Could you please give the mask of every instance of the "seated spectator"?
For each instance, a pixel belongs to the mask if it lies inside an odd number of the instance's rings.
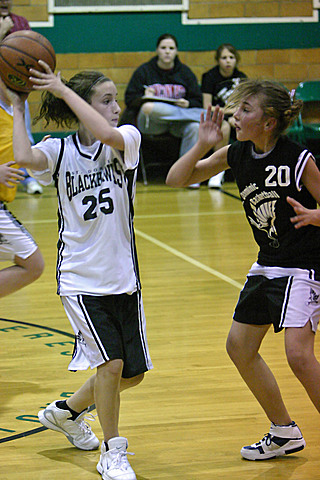
[[[27,20],[23,17],[12,13],[11,11],[13,6],[12,0],[1,0],[0,5],[0,41],[5,37],[10,34],[17,31],[24,30],[31,30]]]
[[[203,99],[203,107],[206,109],[210,104],[214,106],[216,105],[225,106],[229,97],[236,86],[240,83],[241,79],[246,78],[246,74],[238,70],[237,66],[240,60],[240,56],[234,46],[226,43],[219,46],[215,55],[215,59],[218,64],[207,72],[202,75],[201,87]],[[215,146],[215,151],[228,144],[231,138],[235,138],[234,127],[234,121],[232,113],[229,111],[225,115],[222,127],[223,139],[219,144]],[[220,188],[224,177],[224,172],[222,172],[208,180],[208,188]]]
[[[135,119],[137,126],[142,134],[160,135],[168,132],[172,135],[181,139],[180,156],[187,152],[197,141],[199,128],[200,116],[202,110],[202,97],[200,88],[196,77],[189,67],[182,63],[177,56],[178,42],[172,34],[163,34],[157,39],[156,56],[136,69],[128,85],[125,93],[126,113],[127,118]],[[193,185],[195,189],[201,185]]]
[[[29,24],[26,18],[15,14],[11,12],[13,4],[11,0],[0,0],[0,41],[8,35],[14,32],[24,30],[30,30]],[[33,178],[27,173],[26,169],[19,169],[24,172],[25,178],[21,183],[22,187],[27,193],[32,194],[41,194],[43,191],[42,186]],[[28,135],[31,143],[34,144],[33,138],[31,132],[31,126],[29,110],[26,103],[26,120]]]

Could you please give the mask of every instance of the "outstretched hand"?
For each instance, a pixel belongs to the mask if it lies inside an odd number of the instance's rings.
[[[290,218],[291,221],[297,229],[308,225],[320,226],[320,210],[316,209],[307,209],[297,201],[291,197],[287,197],[287,201],[293,208],[296,214],[296,216]]]
[[[58,98],[62,98],[66,88],[66,85],[62,81],[60,72],[55,75],[47,64],[44,61],[40,60],[38,62],[40,67],[45,71],[43,72],[34,69],[30,69],[29,72],[31,75],[29,78],[32,83],[34,84],[33,89],[36,90],[46,90],[50,92]]]
[[[211,105],[207,109],[206,114],[201,113],[200,121],[199,134],[198,141],[203,144],[210,148],[218,144],[223,138],[221,127],[224,115],[223,110],[218,106],[214,107],[213,113]]]
[[[13,161],[11,161],[4,164],[0,165],[0,184],[4,184],[5,186],[9,188],[13,188],[15,184],[17,184],[25,179],[23,172],[11,167],[16,163]]]

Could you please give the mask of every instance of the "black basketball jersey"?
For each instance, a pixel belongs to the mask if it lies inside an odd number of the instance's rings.
[[[287,196],[294,198],[307,208],[317,209],[317,203],[301,182],[301,176],[308,160],[314,158],[308,150],[283,135],[278,141],[274,149],[266,154],[255,154],[252,142],[235,142],[228,149],[228,162],[235,177],[247,219],[252,229],[254,237],[260,249],[258,255],[258,263],[267,266],[291,267],[313,269],[320,274],[320,227],[308,226],[296,229],[289,219],[295,215],[293,208],[286,201]]]

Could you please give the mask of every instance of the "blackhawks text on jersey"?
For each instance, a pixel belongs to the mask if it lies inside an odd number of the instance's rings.
[[[135,192],[140,142],[141,138],[138,130],[129,124],[118,128],[124,139],[125,147],[122,153],[98,141],[89,147],[81,145],[77,134],[71,135],[64,139],[53,138],[39,143],[33,147],[42,150],[48,159],[48,170],[41,172],[31,171],[32,176],[36,177],[42,184],[47,185],[54,179],[56,184],[58,199],[59,235],[58,246],[57,271],[58,294],[63,296],[80,294],[103,295],[129,293],[140,289],[140,285],[133,227],[133,204]]]

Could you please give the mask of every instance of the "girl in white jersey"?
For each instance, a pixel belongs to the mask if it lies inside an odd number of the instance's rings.
[[[296,99],[281,85],[271,81],[247,80],[236,87],[228,102],[237,109],[234,114],[236,132],[238,141],[217,151],[206,159],[201,160],[207,151],[221,140],[222,112],[218,106],[211,117],[211,107],[207,109],[206,119],[202,116],[197,144],[175,163],[168,173],[167,184],[176,187],[183,187],[196,182],[201,182],[230,167],[236,180],[245,212],[259,248],[258,258],[251,268],[234,313],[234,319],[227,341],[227,351],[242,377],[264,410],[271,423],[270,431],[260,442],[241,448],[243,458],[250,460],[262,460],[296,452],[304,448],[305,441],[298,426],[293,422],[285,406],[274,376],[260,355],[260,346],[272,323],[276,333],[285,328],[285,342],[287,359],[293,372],[303,385],[316,408],[320,413],[320,365],[314,354],[314,340],[320,313],[320,229],[309,225],[297,230],[291,220],[294,212],[288,201],[295,205],[300,219],[297,201],[313,210],[320,201],[320,174],[311,153],[282,134],[302,109],[302,102]]]
[[[65,401],[55,401],[39,414],[40,422],[47,427],[65,434],[70,442],[80,449],[89,450],[98,448],[100,442],[83,420],[88,407],[95,403],[104,437],[101,447],[101,455],[97,468],[104,480],[135,480],[136,476],[127,459],[127,439],[119,435],[118,427],[120,400],[120,392],[141,382],[145,372],[152,367],[148,349],[133,227],[133,204],[141,135],[135,127],[128,125],[117,128],[120,110],[117,100],[117,91],[114,83],[99,72],[81,72],[66,83],[54,75],[46,64],[39,61],[46,73],[30,70],[36,90],[45,90],[39,117],[67,126],[78,124],[78,132],[62,140],[53,138],[30,147],[24,124],[24,97],[12,94],[14,109],[14,150],[16,161],[22,166],[28,167],[43,185],[55,180],[58,198],[59,231],[57,273],[58,292],[75,333],[75,349],[69,370],[97,368],[96,373],[75,393]]]

